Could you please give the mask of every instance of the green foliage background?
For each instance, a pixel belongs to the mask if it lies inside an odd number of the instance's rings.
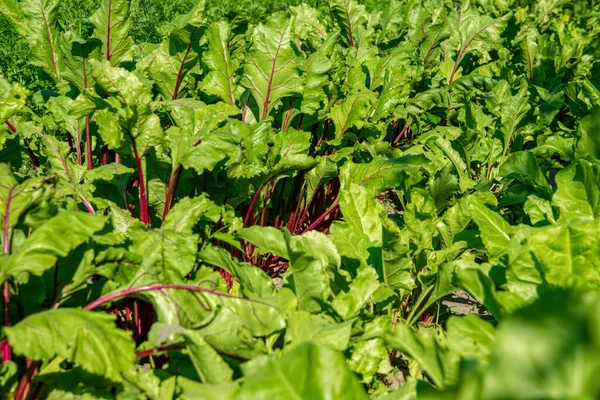
[[[30,50],[26,40],[17,34],[4,16],[0,14],[0,70],[9,81],[18,82],[35,91],[52,85],[51,81],[45,77],[40,75],[39,69],[32,66],[28,63]],[[159,43],[161,39],[160,26],[178,15],[188,12],[196,1],[192,0],[133,0],[131,10],[133,25],[131,35],[137,43]],[[285,10],[290,6],[306,3],[316,8],[326,7],[326,2],[322,0],[208,0],[207,5],[206,16],[209,21],[243,19],[253,23],[263,20],[273,12]],[[92,34],[92,25],[87,20],[99,4],[99,0],[65,0],[60,3],[58,15],[61,25],[69,30],[76,28],[81,34],[84,39]],[[389,0],[367,0],[359,2],[366,6],[369,11],[378,10],[384,10],[389,4]]]

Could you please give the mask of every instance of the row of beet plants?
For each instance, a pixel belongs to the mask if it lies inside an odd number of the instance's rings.
[[[89,38],[60,26],[55,15],[61,0],[0,0],[0,10],[31,45],[32,63],[55,84],[37,93],[0,77],[0,222],[2,233],[1,281],[3,312],[1,385],[6,398],[292,399],[435,398],[594,398],[597,362],[578,355],[599,354],[598,298],[589,293],[600,287],[599,146],[597,136],[600,94],[592,78],[597,72],[599,6],[583,1],[394,1],[386,13],[370,13],[353,0],[334,0],[319,10],[301,4],[253,26],[242,20],[205,23],[203,3],[163,25],[161,44],[133,43],[128,0],[103,0],[90,20],[95,29]],[[456,292],[466,293],[485,310],[465,317],[449,316],[441,300]],[[557,368],[552,353],[585,372],[578,379]],[[547,331],[562,326],[555,337]]]

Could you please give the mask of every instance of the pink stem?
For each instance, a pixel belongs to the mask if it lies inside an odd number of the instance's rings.
[[[40,163],[36,156],[31,149],[28,144],[25,138],[23,138],[23,145],[26,147],[30,160],[37,170],[39,171]],[[6,124],[13,133],[17,133],[16,127],[9,120],[5,120]]]
[[[14,186],[9,191],[5,207],[5,211],[3,221],[3,254],[10,254],[10,210],[13,194]],[[8,279],[5,279],[3,286],[3,326],[10,326],[10,288]],[[4,339],[2,343],[2,358],[3,362],[10,361],[11,359],[11,349],[7,339]]]
[[[140,221],[146,225],[150,225],[150,220],[149,216],[147,196],[145,184],[145,179],[142,166],[142,160],[140,156],[134,139],[129,132],[127,132],[130,137],[133,150],[136,161],[136,166],[138,171],[139,183],[139,192],[140,214]]]
[[[29,363],[30,362],[27,370],[25,374],[21,379],[17,388],[15,395],[15,400],[25,400],[27,397],[30,388],[30,384],[36,374],[39,367],[42,361],[36,361],[32,362],[28,359]]]
[[[181,176],[182,170],[181,166],[178,166],[173,172],[170,178],[169,184],[167,192],[165,196],[165,204],[162,219],[163,222],[166,218],[166,217],[172,206],[173,200],[175,196],[177,185]]]
[[[303,231],[302,234],[307,232],[313,229],[321,223],[325,218],[339,207],[339,200],[338,200],[333,204],[318,218]]]
[[[90,121],[90,117],[86,116],[85,128],[86,132],[86,156],[87,166],[88,170],[89,170],[93,169],[92,156],[92,145],[91,140]]]
[[[269,304],[258,301],[242,298],[208,289],[190,285],[178,284],[152,284],[143,286],[119,290],[102,296],[88,304],[82,309],[87,310],[92,310],[102,305],[118,299],[142,292],[151,291],[161,291],[165,289],[177,289],[198,292],[208,293],[222,297],[231,298],[267,305]]]
[[[167,351],[170,350],[177,350],[185,348],[184,344],[180,343],[176,343],[172,344],[168,344],[160,346],[154,349],[151,349],[140,351],[136,353],[136,358],[141,359],[145,357],[153,355],[154,353]]]
[[[244,219],[244,226],[247,226],[250,220],[252,213],[253,208],[261,192],[265,186],[270,180],[271,179],[269,179],[259,187],[252,199],[248,210]]]

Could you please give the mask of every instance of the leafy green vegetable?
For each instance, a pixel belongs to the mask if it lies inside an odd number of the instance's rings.
[[[597,136],[600,105],[598,49],[600,5],[584,0],[562,2],[409,0],[375,1],[208,1],[50,0],[0,0],[0,213],[2,308],[0,391],[2,398],[232,399],[277,398],[471,399],[598,398],[597,296],[600,289],[600,155]]]

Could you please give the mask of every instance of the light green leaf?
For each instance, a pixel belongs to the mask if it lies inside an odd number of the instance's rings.
[[[237,78],[235,74],[237,67],[232,60],[229,47],[229,43],[231,34],[231,29],[228,23],[222,21],[212,23],[208,29],[208,49],[203,53],[202,60],[204,64],[209,70],[202,83],[202,88],[206,93],[217,97],[223,101],[234,106],[237,96]]]
[[[488,399],[536,399],[596,398],[600,390],[596,376],[600,368],[598,357],[600,349],[597,315],[600,304],[596,295],[580,296],[567,292],[554,292],[548,294],[533,304],[519,311],[500,323],[488,368],[483,379],[482,391]]]
[[[512,226],[506,222],[502,216],[491,210],[482,202],[478,199],[472,198],[469,204],[468,209],[471,213],[473,219],[477,224],[481,232],[482,239],[488,251],[492,257],[499,257],[507,253],[511,234],[514,230]]]
[[[584,157],[587,155],[591,156],[600,161],[600,141],[597,133],[600,128],[600,106],[596,106],[590,113],[580,120],[578,127],[578,131],[580,135],[580,138],[577,144],[577,153]]]
[[[200,27],[203,21],[204,1],[197,1],[187,14],[180,15],[174,23],[166,37],[154,51],[149,55],[144,68],[157,85],[164,100],[176,100],[189,84],[187,76],[194,73],[199,73],[200,41],[204,28]]]
[[[1,77],[0,78],[0,101],[0,120],[5,121],[22,110],[26,104],[30,92],[23,86],[18,83],[10,83]]]
[[[380,285],[378,275],[375,269],[371,268],[363,268],[352,281],[348,292],[338,294],[332,302],[333,309],[345,320],[356,317],[370,299],[372,301],[372,294],[377,290]]]
[[[60,81],[63,68],[63,55],[60,44],[60,39],[57,23],[59,0],[27,0],[20,2],[9,0],[1,0],[3,14],[7,16],[19,34],[26,38],[29,45],[32,50],[30,54],[32,64],[42,68],[50,77],[56,81]]]
[[[205,218],[209,221],[216,223],[220,221],[223,210],[222,207],[218,206],[204,195],[201,195],[193,198],[187,197],[178,200],[162,223],[162,229],[169,229],[177,232],[188,233],[192,233],[195,227],[201,219]]]
[[[2,269],[4,274],[15,276],[25,272],[37,275],[41,274],[54,266],[58,258],[65,257],[75,248],[89,240],[94,233],[102,229],[106,222],[106,217],[80,212],[62,212],[47,221],[33,232],[15,251],[11,256],[4,260]]]
[[[100,6],[91,17],[90,20],[94,27],[93,37],[99,40],[103,43],[102,50],[102,55],[111,65],[116,66],[123,62],[131,60],[132,48],[134,43],[132,37],[128,34],[131,28],[130,9],[130,4],[128,0],[100,0]]]
[[[271,110],[285,97],[300,94],[302,87],[302,81],[299,73],[298,60],[291,45],[292,33],[292,21],[281,13],[273,15],[265,24],[260,24],[256,27],[251,35],[253,42],[247,56],[241,84],[252,93],[258,107],[259,112],[258,119],[263,120],[267,118]]]
[[[444,360],[444,356],[441,342],[436,336],[436,332],[431,329],[423,329],[415,330],[404,324],[398,324],[393,332],[386,337],[387,344],[393,348],[397,349],[414,359],[427,374],[438,388],[444,389],[452,381],[453,370],[456,366],[447,365]]]
[[[356,38],[355,36],[361,27],[367,23],[367,14],[364,5],[358,3],[352,0],[336,0],[331,2],[330,7],[330,11],[337,25],[338,25],[347,45],[354,47],[356,43]]]
[[[276,295],[276,290],[270,277],[264,271],[257,267],[247,263],[238,262],[237,260],[232,260],[231,255],[225,249],[214,246],[205,246],[199,254],[199,257],[206,263],[223,269],[232,274],[240,283],[243,296],[251,299],[267,301]]]
[[[340,351],[345,351],[350,343],[351,332],[354,320],[338,323],[331,317],[321,314],[317,315],[304,311],[295,311],[288,316],[288,326],[286,330],[285,339],[287,346],[295,346],[307,341],[312,341],[317,344],[329,346],[333,349]]]
[[[369,111],[373,102],[375,99],[375,95],[371,92],[358,92],[350,95],[339,103],[332,107],[328,116],[333,122],[335,126],[335,137],[339,138],[343,136],[345,132],[354,127],[358,129],[362,128],[367,120]]]
[[[324,90],[330,82],[329,72],[334,68],[334,63],[332,56],[335,46],[339,39],[339,32],[334,32],[328,36],[324,42],[319,44],[319,47],[303,63],[300,68],[304,78],[304,88],[302,96],[301,112],[309,115],[321,109],[327,100],[327,94]],[[310,20],[310,24],[315,23]]]
[[[528,151],[513,152],[500,167],[500,174],[507,179],[515,179],[521,182],[529,185],[541,191],[545,194],[549,194],[552,190],[538,164],[535,155]]]
[[[577,220],[592,220],[600,217],[600,165],[583,159],[580,159],[568,167],[558,172],[555,178],[556,179],[557,189],[552,198],[552,205],[556,206],[560,212],[559,223],[567,223]]]
[[[166,342],[169,337],[179,335],[184,337],[187,350],[196,371],[203,383],[216,384],[230,381],[233,375],[233,371],[217,352],[207,343],[200,332],[174,325],[168,325],[160,323],[154,323],[149,333],[149,339],[155,346],[159,346]]]
[[[45,311],[29,316],[14,326],[3,328],[16,354],[26,356],[33,360],[48,360],[57,356],[62,357],[91,373],[96,374],[117,382],[122,380],[121,373],[133,367],[135,360],[135,345],[130,333],[116,327],[114,322],[116,317],[111,314],[87,311],[79,309],[59,309]]]
[[[168,229],[161,230],[155,229],[155,230],[133,234],[130,238],[133,242],[130,248],[132,251],[144,257],[142,264],[143,270],[150,271],[164,272],[168,271],[177,273],[181,278],[185,277],[196,265],[196,257],[199,239],[198,235],[184,232],[173,231]]]
[[[283,400],[312,399],[346,399],[351,400],[368,398],[365,392],[354,375],[349,370],[342,356],[334,350],[324,346],[319,346],[311,342],[308,342],[295,348],[280,358],[270,361],[264,368],[245,378],[238,400],[279,399]]]
[[[389,354],[383,338],[376,338],[374,339],[366,340],[355,343],[352,347],[352,355],[348,363],[351,369],[362,377],[362,382],[369,383],[373,380],[375,374],[387,374],[392,368],[389,361]]]

